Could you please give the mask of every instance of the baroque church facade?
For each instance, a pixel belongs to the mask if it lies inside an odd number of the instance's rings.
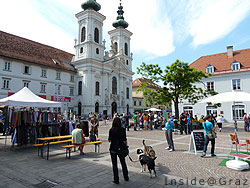
[[[102,7],[94,0],[88,0],[82,4],[83,11],[75,15],[79,23],[78,32],[78,36],[75,42],[75,55],[50,46],[4,32],[0,30],[0,89],[0,99],[9,96],[19,91],[24,87],[28,87],[32,92],[41,97],[49,100],[62,102],[62,109],[53,109],[64,113],[72,111],[78,116],[88,116],[89,113],[95,112],[110,116],[117,112],[120,113],[128,113],[133,111],[132,100],[132,77],[134,73],[132,71],[132,54],[130,51],[130,38],[133,34],[126,29],[128,25],[123,16],[124,11],[121,2],[117,12],[118,14],[116,21],[113,23],[114,29],[108,32],[110,39],[111,47],[109,51],[106,51],[105,42],[103,39],[103,23],[106,17],[98,12]]]
[[[103,23],[106,18],[105,16],[98,12],[102,7],[94,0],[89,0],[82,4],[83,11],[77,14],[76,17],[78,20],[79,27],[78,32],[78,38],[75,42],[75,46],[76,52],[72,62],[72,65],[77,69],[76,84],[76,89],[75,106],[77,106],[77,114],[86,116],[88,114],[92,112],[97,112],[102,113],[105,115],[112,115],[117,112],[120,113],[127,113],[132,112],[132,75],[134,74],[132,71],[132,58],[133,54],[130,51],[130,41],[132,34],[131,32],[127,30],[128,24],[124,19],[123,15],[124,11],[121,2],[117,12],[118,13],[117,20],[113,23],[114,29],[108,32],[111,44],[110,51],[105,51],[106,47],[105,46],[106,42],[103,38]]]

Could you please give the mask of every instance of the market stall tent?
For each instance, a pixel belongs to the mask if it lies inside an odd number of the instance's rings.
[[[25,87],[16,93],[8,97],[1,99],[0,100],[0,106],[6,106],[25,107],[37,107],[41,108],[56,107],[60,107],[62,106],[61,102],[56,102],[47,100],[40,97],[36,95],[26,87]]]
[[[163,110],[155,108],[151,108],[144,111],[149,112],[151,111],[154,112],[159,112]]]

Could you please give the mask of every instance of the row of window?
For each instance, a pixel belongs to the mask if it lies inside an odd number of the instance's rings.
[[[31,67],[26,65],[24,67],[23,73],[26,74],[31,75]],[[9,62],[5,62],[4,67],[4,69],[2,70],[7,71],[11,71],[11,63]],[[46,78],[47,78],[47,71],[46,69],[42,69],[41,72],[41,77]],[[56,80],[61,80],[61,72],[56,72]],[[74,82],[74,75],[70,75],[70,82]]]
[[[233,71],[241,70],[240,69],[240,63],[238,61],[234,61],[231,65],[232,72]],[[213,73],[215,69],[215,67],[211,65],[208,65],[206,68],[206,73],[209,74],[209,73]]]
[[[137,101],[135,99],[134,104],[134,106],[137,106]],[[139,106],[142,106],[142,101],[139,101]]]
[[[240,79],[233,79],[232,82],[232,89],[235,90],[241,90],[241,83]],[[214,91],[215,90],[214,86],[214,82],[207,82],[207,90],[209,91],[213,90]]]
[[[232,108],[233,119],[240,120],[242,120],[245,112],[245,105],[233,105]],[[206,115],[210,115],[212,114],[217,116],[218,114],[218,109],[214,107],[208,106],[206,108]],[[193,114],[193,107],[189,106],[185,106],[184,108],[183,106],[183,111],[184,113]]]
[[[95,28],[94,33],[94,41],[97,43],[99,43],[99,29],[97,28]],[[81,42],[84,42],[86,39],[86,29],[84,26],[81,31]]]
[[[112,80],[112,94],[118,95],[117,94],[117,81],[116,77],[113,77]],[[95,84],[95,95],[99,96],[100,94],[100,83],[97,81]],[[79,81],[78,84],[78,95],[82,95],[82,81]],[[129,99],[129,89],[127,86],[126,91],[126,98]]]
[[[3,78],[2,82],[3,84],[2,90],[3,89],[10,89],[10,83],[11,79],[9,78]],[[55,93],[56,95],[60,95],[62,94],[61,91],[62,86],[58,84],[55,84]],[[46,87],[47,83],[40,83],[40,89],[41,87],[40,93],[46,93]],[[31,81],[28,81],[24,80],[23,83],[23,87],[25,87],[29,88],[30,82]],[[74,95],[74,87],[69,87],[69,95],[72,96]]]

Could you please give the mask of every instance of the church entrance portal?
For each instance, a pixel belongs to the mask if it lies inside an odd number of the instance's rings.
[[[113,102],[111,106],[112,106],[112,118],[114,115],[117,111],[117,103],[115,102]]]
[[[82,106],[80,101],[78,104],[78,116],[81,116],[81,108]]]

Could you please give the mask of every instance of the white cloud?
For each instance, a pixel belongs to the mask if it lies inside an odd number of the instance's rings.
[[[74,53],[74,49],[73,47],[74,43],[73,39],[63,32],[62,29],[54,25],[49,22],[43,17],[37,13],[29,3],[28,0],[9,0],[1,2],[1,6],[0,17],[5,19],[1,19],[0,26],[1,30],[19,36],[42,43],[48,45],[64,50],[68,52]]]
[[[42,2],[34,0],[9,0],[0,4],[3,10],[0,14],[0,16],[6,18],[1,20],[0,27],[5,31],[46,44],[74,53],[73,45],[74,45],[73,39],[77,36],[78,26],[77,21],[74,14],[82,11],[81,4],[85,1],[81,0],[74,0],[74,2],[66,0],[45,0]],[[173,33],[169,19],[162,19],[161,15],[157,12],[161,11],[159,2],[164,0],[153,0],[149,1],[133,0],[128,0],[123,2],[125,14],[124,15],[125,19],[129,24],[128,30],[132,31],[131,43],[132,53],[140,52],[146,57],[164,56],[174,51],[173,40]],[[107,32],[113,29],[112,22],[116,20],[119,1],[109,0],[96,0],[101,4],[102,8],[100,11],[107,18],[104,23],[104,37],[107,41],[107,48],[110,43]],[[8,11],[12,8],[12,14]]]
[[[219,0],[221,1],[215,0],[207,0],[205,1],[193,1],[188,5],[194,8],[189,11],[189,14],[191,15],[196,12],[195,16],[190,16],[191,19],[188,24],[189,32],[193,39],[192,44],[196,47],[203,44],[207,44],[212,42],[225,36],[229,33],[246,17],[249,12],[250,8],[250,1],[240,0]]]

